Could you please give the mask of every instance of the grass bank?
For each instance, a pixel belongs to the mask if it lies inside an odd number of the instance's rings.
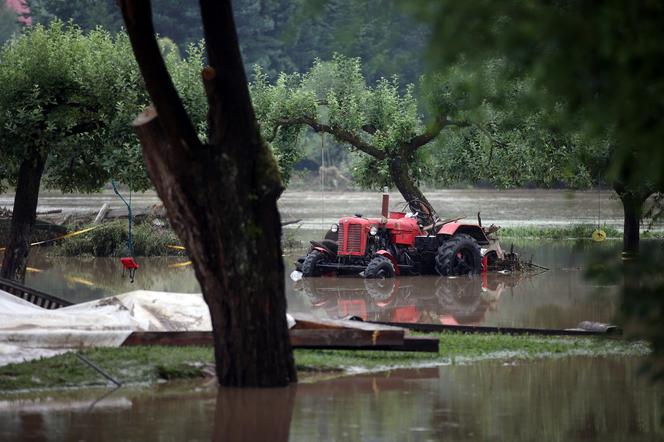
[[[117,220],[105,223],[86,233],[61,240],[58,244],[51,248],[50,253],[56,256],[95,256],[99,257],[112,256],[125,256],[128,252],[127,242],[128,238],[127,221]],[[184,253],[167,246],[177,245],[181,242],[170,227],[155,225],[148,219],[143,222],[133,226],[132,233],[134,252],[135,256],[159,256],[180,255]],[[93,225],[89,225],[69,230],[82,230]]]
[[[558,240],[577,239],[591,239],[592,233],[597,227],[596,225],[584,224],[566,226],[544,227],[528,226],[502,227],[498,232],[499,238],[503,239],[507,238],[522,239]],[[623,230],[610,226],[603,226],[602,229],[606,234],[608,239],[622,239]],[[645,231],[641,233],[641,238],[664,238],[664,231]]]
[[[106,223],[90,232],[63,240],[50,249],[50,254],[57,256],[121,256],[127,253],[127,222],[119,220]],[[179,240],[173,231],[167,226],[156,226],[148,219],[133,227],[133,242],[136,256],[161,256],[180,255],[185,253],[172,249],[167,246],[180,244]],[[593,225],[578,225],[547,227],[524,226],[520,227],[502,227],[497,234],[500,239],[574,240],[583,239],[591,239],[592,232],[597,228]],[[300,249],[306,246],[306,242],[298,237],[293,229],[285,229],[282,239],[282,246],[285,250]],[[622,239],[622,230],[608,226],[603,227],[608,239]],[[641,237],[646,239],[651,238],[660,239],[664,238],[664,231],[644,231]]]
[[[336,372],[340,373],[438,364],[468,362],[487,359],[529,359],[576,355],[595,356],[645,356],[651,351],[646,344],[603,338],[547,338],[531,336],[479,335],[444,333],[439,335],[440,349],[437,354],[401,352],[318,350],[295,350],[296,367],[303,376],[313,372]],[[211,347],[155,347],[140,347],[91,349],[80,352],[124,384],[153,383],[162,380],[199,378],[208,376],[212,373],[213,356]],[[59,356],[0,367],[0,395],[18,390],[33,389],[53,389],[102,385],[106,385],[106,380],[82,362],[72,353]]]

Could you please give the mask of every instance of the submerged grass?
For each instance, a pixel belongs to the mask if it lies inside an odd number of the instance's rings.
[[[300,373],[361,371],[489,359],[516,359],[540,358],[571,355],[602,356],[642,356],[649,353],[649,347],[645,344],[605,338],[548,338],[532,336],[486,335],[439,333],[440,347],[438,354],[403,352],[334,350],[295,350],[296,367]],[[153,383],[163,379],[189,379],[208,376],[208,368],[214,361],[211,347],[170,347],[152,346],[145,347],[102,348],[87,350],[80,352],[123,384]],[[29,389],[46,389],[104,385],[107,381],[71,353],[64,355],[0,367],[0,393]]]
[[[115,220],[107,223],[85,234],[69,238],[52,247],[50,253],[59,256],[121,256],[127,254],[127,222],[122,220]],[[168,245],[178,245],[180,241],[172,230],[166,226],[160,227],[153,225],[148,218],[141,223],[134,226],[133,233],[134,252],[136,256],[163,256],[183,254],[183,252],[172,249]],[[597,226],[586,224],[549,227],[522,226],[514,227],[504,227],[499,230],[498,237],[502,239],[533,239],[548,240],[589,239]],[[292,230],[285,230],[282,240],[282,247],[286,250],[299,249],[303,247],[303,243]],[[602,226],[609,239],[622,239],[622,230],[609,226]],[[664,231],[646,231],[641,234],[642,238],[664,238]]]
[[[558,240],[573,239],[590,239],[594,230],[597,229],[597,225],[587,224],[580,224],[576,225],[547,227],[526,226],[502,227],[498,232],[498,237],[502,239],[507,238],[538,239]],[[621,239],[623,234],[623,230],[610,226],[601,226],[609,239]],[[664,231],[654,231],[648,230],[641,233],[641,238],[664,238]]]

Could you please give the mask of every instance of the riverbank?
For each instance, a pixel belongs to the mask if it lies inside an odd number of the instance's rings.
[[[440,346],[438,354],[376,351],[305,350],[295,350],[296,367],[301,378],[306,379],[313,374],[325,373],[333,375],[409,367],[418,367],[464,363],[490,359],[510,361],[573,356],[599,357],[612,356],[642,357],[650,353],[650,347],[642,342],[630,342],[616,339],[599,337],[561,337],[549,338],[533,336],[483,335],[444,333],[439,335]],[[153,347],[102,348],[82,350],[81,354],[102,368],[123,384],[149,384],[177,379],[191,379],[209,377],[214,375],[212,347]],[[17,391],[39,389],[62,389],[106,385],[107,381],[77,358],[72,352],[63,355],[0,367],[0,396],[5,396]]]

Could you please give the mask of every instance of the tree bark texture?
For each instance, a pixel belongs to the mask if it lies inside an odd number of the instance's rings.
[[[32,232],[35,224],[40,184],[46,161],[37,149],[33,149],[28,156],[21,164],[15,192],[14,205],[9,238],[5,249],[0,276],[7,279],[24,282]]]
[[[419,211],[424,213],[428,210],[427,205],[431,207],[428,201],[415,182],[410,173],[410,167],[407,161],[401,158],[389,159],[389,170],[391,179],[407,203],[413,202],[421,207]],[[427,206],[417,203],[418,201],[422,202]]]
[[[623,250],[623,256],[628,259],[635,257],[639,253],[640,237],[640,225],[642,214],[642,207],[647,197],[629,192],[623,192],[619,194],[623,206],[624,214]]]
[[[154,106],[136,119],[134,125],[141,142],[149,176],[165,206],[171,223],[187,249],[210,311],[213,327],[218,381],[223,386],[257,387],[284,386],[297,380],[287,326],[282,255],[280,242],[281,230],[277,201],[283,189],[277,166],[268,147],[262,141],[252,108],[236,35],[230,1],[200,0],[210,65],[202,71],[209,105],[209,145],[201,144],[167,73],[154,36],[149,1],[120,0],[131,42]]]

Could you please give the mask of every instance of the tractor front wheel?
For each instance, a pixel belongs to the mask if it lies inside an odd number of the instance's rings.
[[[302,270],[302,275],[305,277],[312,277],[321,276],[322,272],[318,265],[325,261],[325,254],[318,250],[312,250],[305,258],[301,268]]]
[[[475,239],[469,235],[465,234],[458,234],[443,243],[438,250],[435,261],[435,268],[438,274],[442,276],[454,276],[470,274],[472,275],[481,273],[482,261],[480,248]]]
[[[396,272],[393,264],[388,258],[381,256],[377,256],[371,260],[368,265],[364,272],[364,277],[367,278],[381,278],[381,279],[394,277]]]

